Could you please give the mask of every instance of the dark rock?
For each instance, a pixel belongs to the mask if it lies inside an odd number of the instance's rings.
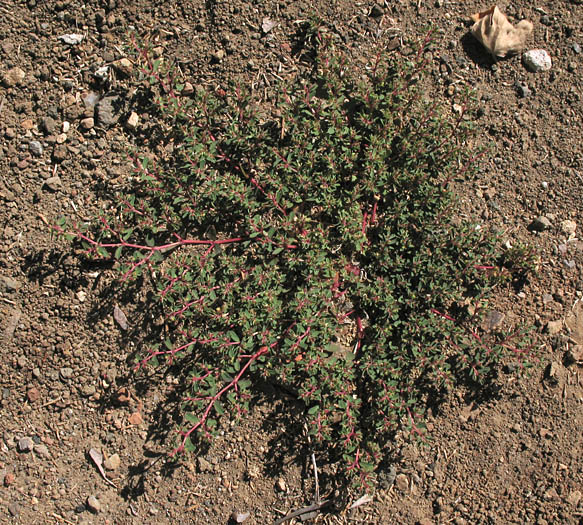
[[[519,81],[516,81],[514,85],[516,91],[521,98],[525,98],[531,95],[531,91],[527,84],[523,83]]]
[[[47,135],[51,135],[55,133],[57,129],[57,123],[52,117],[48,116],[45,116],[41,121],[41,128]]]
[[[541,232],[549,229],[553,226],[551,222],[546,216],[538,216],[529,226],[530,231],[537,231]]]
[[[67,159],[68,152],[66,147],[62,144],[55,146],[52,157],[53,161],[57,163],[60,163]]]
[[[115,125],[119,120],[121,113],[121,98],[116,95],[105,97],[98,102],[96,107],[97,124],[104,127],[109,127]]]
[[[371,17],[375,18],[379,18],[383,16],[384,14],[384,10],[382,6],[378,4],[374,4],[371,9],[370,14]]]

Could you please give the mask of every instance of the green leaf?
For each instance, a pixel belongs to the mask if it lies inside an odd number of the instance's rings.
[[[238,381],[238,385],[240,389],[244,390],[248,388],[251,384],[251,380],[247,379],[242,379]]]
[[[184,443],[184,447],[185,451],[189,452],[193,452],[197,449],[196,448],[192,441],[190,437],[189,437],[185,439]]]
[[[190,413],[186,413],[184,417],[185,417],[186,420],[194,425],[194,424],[198,423],[199,419],[199,417],[195,414],[188,412]]]
[[[236,342],[240,342],[240,339],[238,335],[233,331],[230,331],[227,333],[227,337],[232,341]]]

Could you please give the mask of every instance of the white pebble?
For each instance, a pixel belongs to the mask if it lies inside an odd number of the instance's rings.
[[[540,49],[535,49],[527,51],[523,55],[523,61],[524,65],[529,71],[533,72],[537,72],[546,71],[552,68],[552,61],[550,56],[546,50]]]

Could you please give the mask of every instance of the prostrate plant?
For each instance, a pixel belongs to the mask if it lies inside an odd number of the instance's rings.
[[[434,105],[426,105],[417,86],[424,68],[422,53],[408,63],[381,53],[370,67],[356,72],[329,40],[321,40],[313,76],[282,88],[272,108],[259,105],[243,88],[212,94],[198,91],[192,98],[180,96],[181,86],[141,47],[138,56],[161,111],[174,131],[173,161],[158,166],[143,156],[134,162],[139,182],[118,198],[118,207],[91,231],[73,230],[92,254],[118,259],[123,280],[147,273],[155,283],[158,301],[165,307],[169,338],[144,352],[136,367],[166,365],[178,359],[190,366],[190,394],[184,401],[184,424],[177,450],[194,450],[197,437],[212,436],[219,418],[245,414],[254,386],[264,379],[284,385],[304,401],[311,434],[344,460],[347,471],[363,481],[379,462],[385,445],[397,429],[407,427],[415,436],[423,432],[422,415],[426,393],[472,378],[476,383],[487,379],[501,358],[510,355],[523,364],[529,348],[512,344],[510,339],[485,339],[478,329],[479,315],[470,316],[464,308],[471,300],[481,308],[492,282],[489,276],[497,257],[494,240],[480,229],[456,221],[449,181],[471,167],[465,140],[468,128],[464,113],[453,120],[441,117]]]

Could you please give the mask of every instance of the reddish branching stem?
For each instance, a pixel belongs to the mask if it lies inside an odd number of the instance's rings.
[[[240,370],[234,378],[214,395],[209,398],[205,408],[202,413],[200,419],[186,431],[180,432],[182,439],[181,444],[172,452],[175,454],[184,451],[187,442],[192,434],[199,429],[203,429],[216,402],[225,395],[228,391],[237,389],[239,381],[251,365],[260,357],[266,354],[270,351],[271,347],[263,346],[249,358],[247,362],[242,366]]]

